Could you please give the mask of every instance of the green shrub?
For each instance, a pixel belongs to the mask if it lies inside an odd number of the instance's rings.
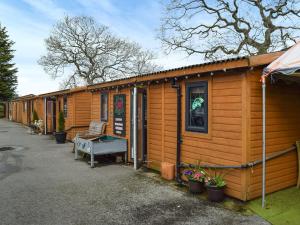
[[[34,110],[33,113],[33,121],[38,121],[39,119],[37,112]]]
[[[58,125],[58,132],[63,132],[65,128],[65,124],[64,113],[63,112],[59,112]]]

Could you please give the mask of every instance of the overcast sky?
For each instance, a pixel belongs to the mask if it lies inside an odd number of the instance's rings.
[[[44,93],[57,90],[59,86],[60,79],[52,80],[36,62],[45,52],[44,39],[48,37],[53,24],[65,15],[86,15],[93,16],[98,22],[110,27],[113,32],[120,36],[137,42],[145,48],[150,49],[158,53],[156,62],[166,68],[178,67],[201,62],[200,57],[186,58],[184,54],[176,53],[166,56],[161,49],[160,41],[156,39],[157,33],[156,31],[159,27],[162,10],[161,0],[0,0],[0,21],[2,25],[6,26],[11,39],[15,42],[15,62],[19,70],[18,75],[18,87],[17,91],[19,95],[34,94]]]

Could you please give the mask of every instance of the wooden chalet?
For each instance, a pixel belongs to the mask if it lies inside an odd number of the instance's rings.
[[[277,52],[268,54],[217,61],[157,72],[88,86],[91,93],[91,120],[107,122],[106,134],[123,137],[128,140],[128,160],[133,161],[136,168],[143,164],[152,169],[159,170],[162,162],[168,162],[177,166],[177,180],[181,180],[179,170],[188,164],[197,164],[198,160],[202,164],[219,166],[226,169],[227,194],[242,200],[248,200],[261,196],[262,178],[261,164],[254,162],[261,160],[262,146],[262,92],[260,79],[264,68],[284,53]],[[267,89],[267,155],[272,154],[291,147],[300,137],[300,109],[299,86],[279,83],[271,86]],[[297,157],[295,149],[292,150],[267,162],[266,173],[267,181],[266,189],[267,193],[273,192],[297,184]]]
[[[91,93],[86,91],[86,87],[82,87],[80,88],[70,89],[53,92],[39,95],[36,101],[39,106],[37,110],[40,114],[44,113],[44,116],[40,117],[44,119],[45,133],[52,133],[57,131],[58,125],[58,115],[61,110],[64,114],[65,120],[65,129],[67,133],[67,139],[72,140],[78,131],[85,130],[89,126],[91,113],[90,112]]]

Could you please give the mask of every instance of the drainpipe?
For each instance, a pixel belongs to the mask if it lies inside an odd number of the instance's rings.
[[[262,135],[262,208],[266,207],[265,206],[265,202],[266,176],[266,83],[265,76],[262,76],[262,117],[262,128],[263,126]]]
[[[138,140],[137,121],[137,87],[134,87],[133,92],[133,144],[134,162],[134,169],[137,170],[138,168],[138,157],[137,144]]]
[[[178,83],[177,84],[175,79],[173,79],[171,84],[173,89],[174,88],[175,88],[177,93],[177,138],[176,157],[176,181],[180,184],[184,183],[183,182],[181,178],[180,170],[181,166],[181,126],[181,87]]]

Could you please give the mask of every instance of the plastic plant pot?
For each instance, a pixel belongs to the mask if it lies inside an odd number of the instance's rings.
[[[225,191],[225,186],[222,187],[212,186],[207,185],[206,187],[208,195],[208,200],[214,202],[222,202],[224,200],[225,196],[224,189]]]
[[[190,193],[197,194],[204,192],[205,188],[204,183],[202,182],[197,181],[189,180],[189,189]]]
[[[56,132],[55,135],[56,140],[57,144],[64,144],[66,140],[66,132]]]

